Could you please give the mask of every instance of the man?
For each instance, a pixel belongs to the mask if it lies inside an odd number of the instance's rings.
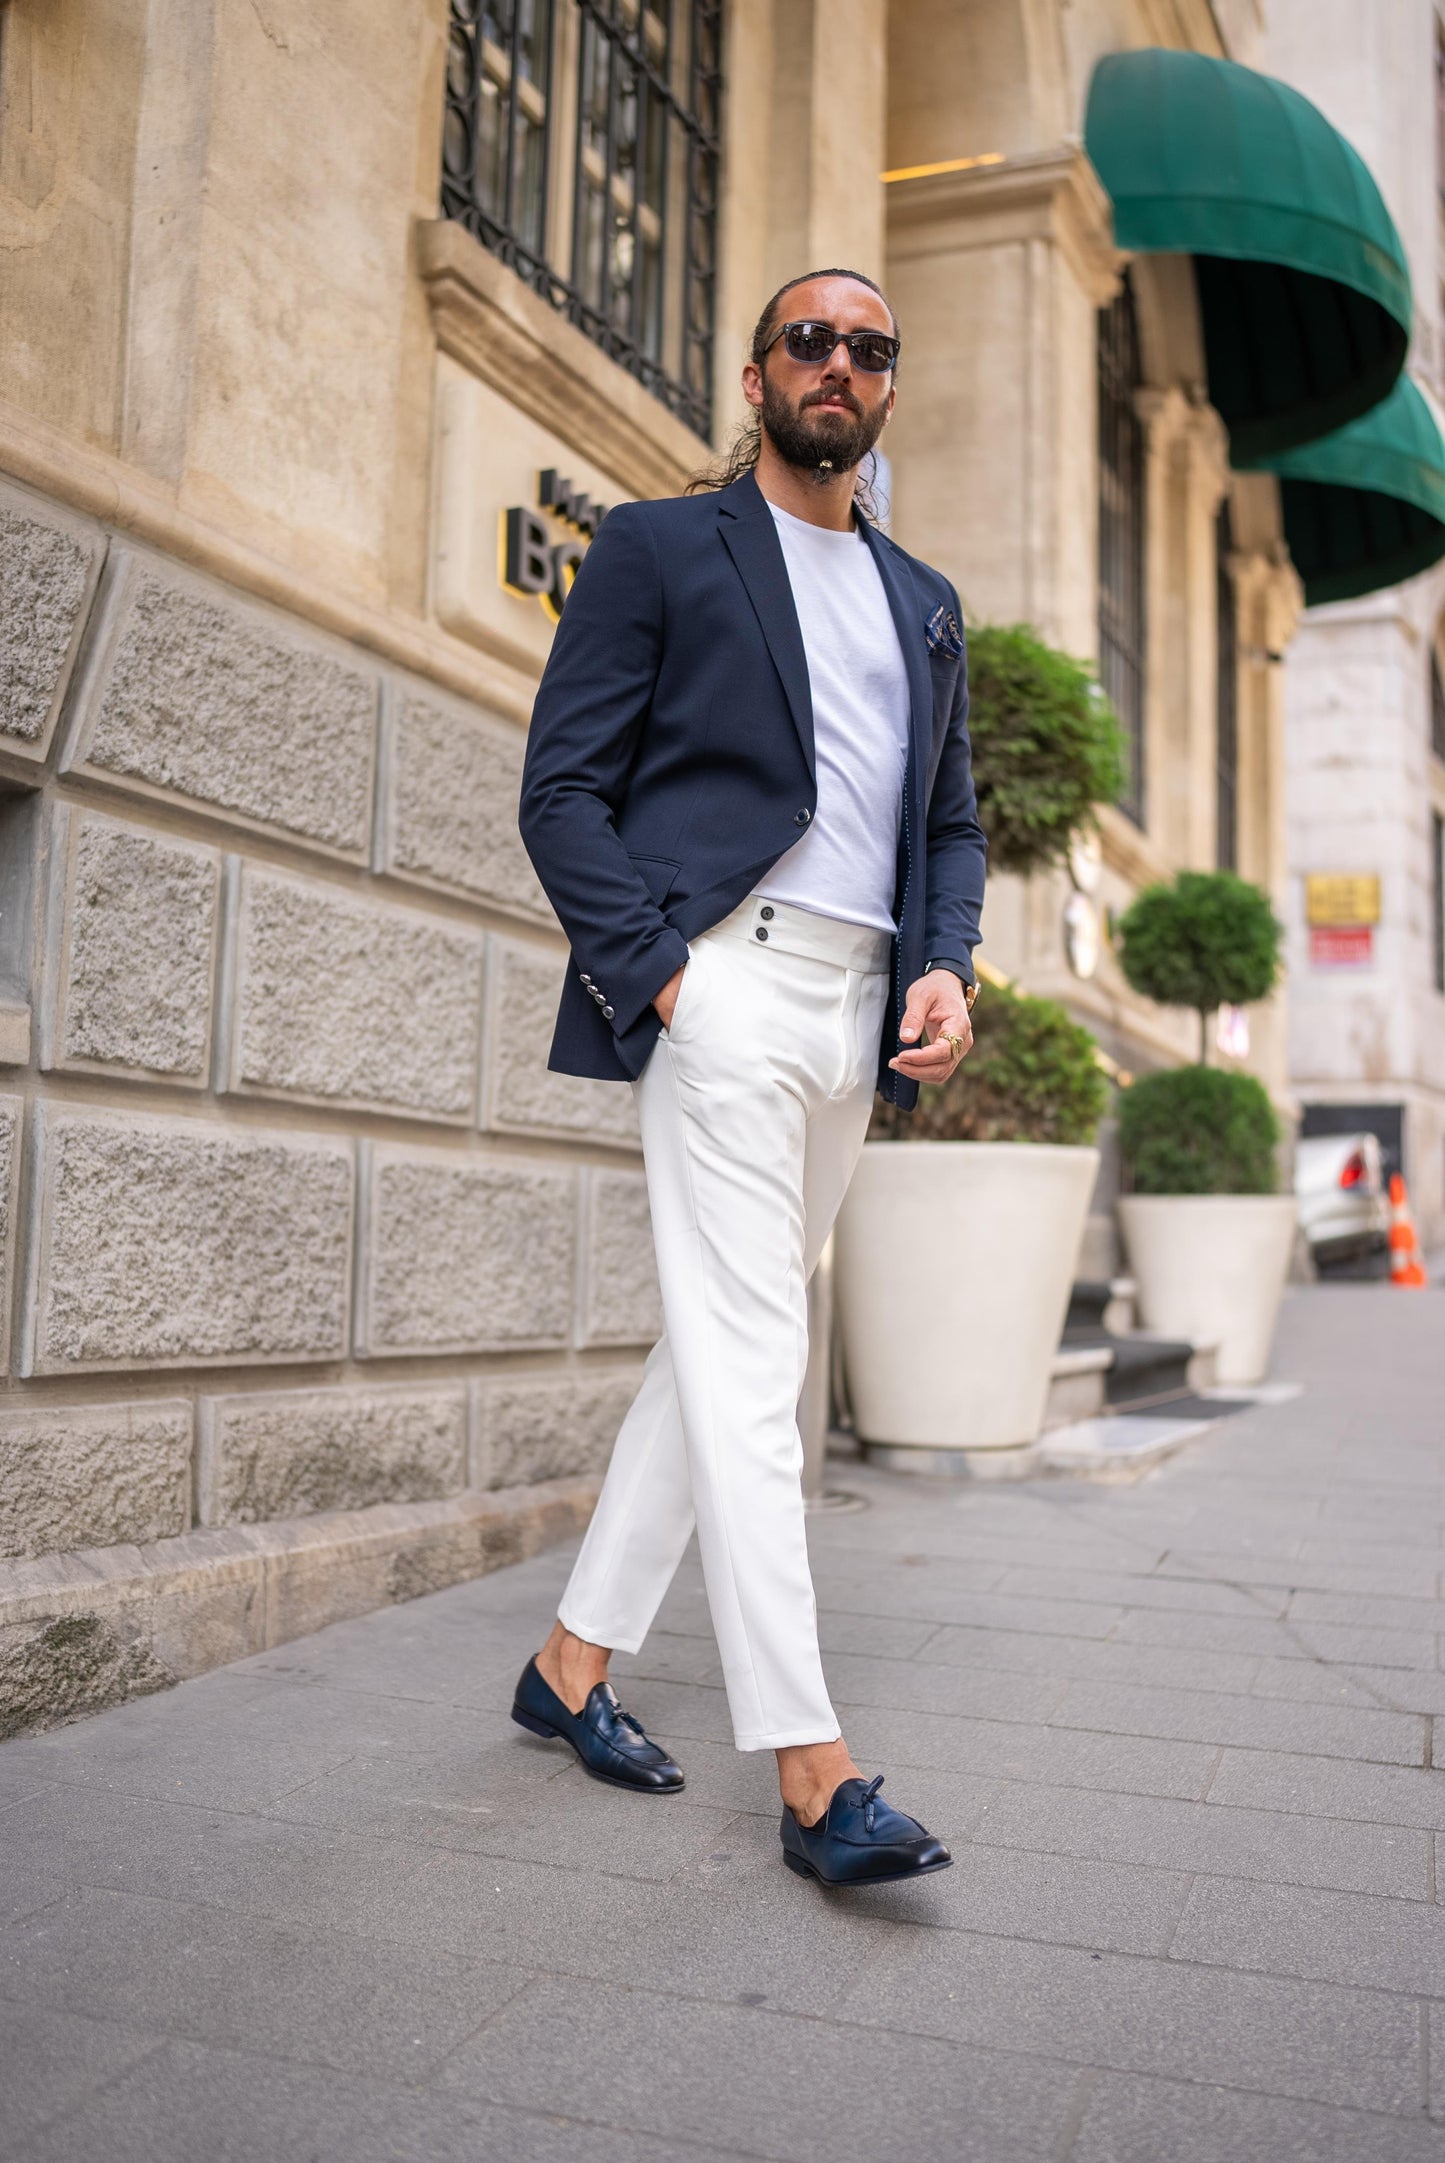
[[[898,328],[882,292],[860,274],[830,270],[793,281],[763,311],[741,383],[757,419],[713,492],[614,508],[593,543],[570,594],[534,709],[521,798],[522,837],[573,947],[550,1062],[558,1072],[632,1080],[638,1106],[666,1324],[627,1419],[551,1637],[520,1679],[513,1716],[536,1733],[564,1737],[595,1776],[658,1793],[681,1788],[683,1773],[620,1708],[606,1680],[610,1649],[638,1649],[696,1525],[738,1748],[777,1751],[785,1863],[829,1883],[871,1882],[946,1867],[948,1849],[881,1800],[851,1760],[823,1682],[805,1534],[796,1407],[807,1361],[806,1290],[862,1147],[875,1088],[910,1109],[920,1081],[945,1082],[967,1049],[984,866],[966,734],[966,674],[955,590],[857,513],[858,471],[894,408]],[[953,1227],[919,1224],[946,1270]],[[948,1387],[946,1358],[918,1387]]]

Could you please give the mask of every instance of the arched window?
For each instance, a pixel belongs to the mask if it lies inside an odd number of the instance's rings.
[[[1119,806],[1140,825],[1144,822],[1144,711],[1146,643],[1144,433],[1135,405],[1142,378],[1137,320],[1127,273],[1120,294],[1098,315],[1099,599],[1100,679],[1119,716],[1125,736],[1125,788]]]
[[[1229,565],[1232,537],[1228,501],[1221,505],[1216,524],[1216,641],[1217,647],[1216,750],[1217,801],[1216,860],[1220,869],[1237,870],[1238,836],[1238,744],[1236,596]]]

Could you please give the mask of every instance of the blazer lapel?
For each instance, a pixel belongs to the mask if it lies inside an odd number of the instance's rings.
[[[720,532],[746,589],[780,677],[811,776],[817,780],[811,692],[803,641],[775,522],[753,476],[749,474],[722,492],[719,498]]]
[[[872,525],[864,521],[861,528],[873,553],[898,634],[907,674],[910,694],[910,769],[916,786],[927,772],[932,730],[932,686],[920,598],[904,560]]]

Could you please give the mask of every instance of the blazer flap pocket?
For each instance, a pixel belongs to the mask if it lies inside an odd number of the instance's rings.
[[[665,900],[681,869],[680,861],[663,857],[629,852],[630,859],[643,881],[653,901],[660,904]]]

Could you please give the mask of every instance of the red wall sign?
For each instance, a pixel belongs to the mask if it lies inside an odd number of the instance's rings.
[[[1313,927],[1310,933],[1310,955],[1312,968],[1320,969],[1358,969],[1373,966],[1373,927],[1367,924],[1343,927]]]

